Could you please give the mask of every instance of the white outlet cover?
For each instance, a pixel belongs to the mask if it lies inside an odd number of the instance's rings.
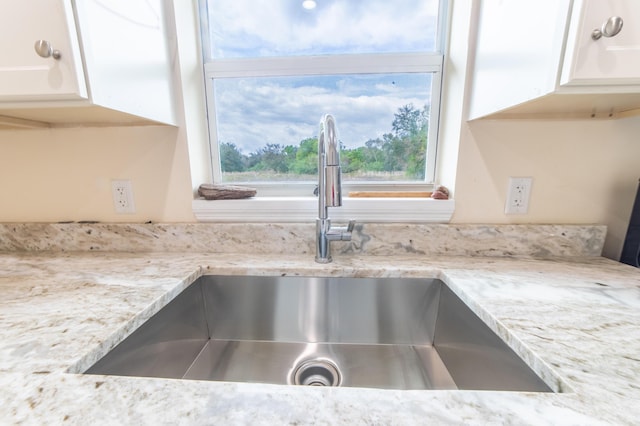
[[[115,212],[121,214],[130,214],[135,213],[135,208],[131,180],[112,180],[112,195]]]
[[[527,214],[532,184],[532,177],[510,177],[507,192],[507,197],[505,205],[505,214]]]

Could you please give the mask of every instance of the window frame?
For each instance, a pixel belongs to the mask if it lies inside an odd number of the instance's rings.
[[[211,58],[207,4],[206,0],[199,0],[200,28],[205,92],[208,121],[210,165],[213,183],[223,183],[216,128],[216,108],[214,94],[214,79],[240,77],[273,77],[385,73],[431,73],[431,101],[425,179],[420,181],[343,181],[343,195],[352,191],[417,191],[432,190],[436,179],[436,162],[437,158],[444,61],[445,37],[447,32],[450,0],[439,0],[439,12],[435,43],[436,51],[427,53],[385,53],[246,58]],[[340,215],[348,215],[351,210],[363,212],[369,211],[369,220],[425,222],[447,222],[453,212],[453,199],[445,206],[443,200],[390,198],[386,199],[354,199],[342,206]],[[273,213],[259,218],[269,221],[268,216],[275,216],[280,221],[299,221],[299,214],[287,214],[293,209],[306,211],[308,201],[317,182],[281,182],[231,182],[227,184],[244,184],[258,188],[257,198],[277,199],[283,205],[267,211]],[[246,203],[234,205],[230,204],[238,201],[216,201],[216,214],[207,206],[206,201],[195,199],[194,212],[199,220],[211,220],[228,221],[247,220],[256,221],[256,217],[248,212]],[[432,213],[433,201],[442,204]],[[416,214],[404,214],[402,210],[413,210]]]

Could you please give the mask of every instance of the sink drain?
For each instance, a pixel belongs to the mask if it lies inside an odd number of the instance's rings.
[[[304,361],[294,369],[292,382],[296,385],[317,386],[339,386],[341,382],[341,376],[337,366],[330,360],[322,358]]]

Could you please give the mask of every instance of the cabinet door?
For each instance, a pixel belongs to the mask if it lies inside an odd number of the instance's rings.
[[[575,2],[568,34],[567,47],[560,84],[565,85],[640,85],[640,1],[634,0],[583,0]],[[623,21],[622,29],[617,35],[610,37],[604,36],[597,40],[592,39],[592,32],[596,29],[600,29],[609,18],[616,16],[621,17]]]
[[[0,102],[87,99],[87,92],[83,73],[78,40],[71,0],[40,0],[16,1],[4,1],[0,7],[0,81]],[[42,57],[37,54],[34,45],[37,40],[47,40],[52,48],[60,52],[60,58],[55,60],[53,56]]]

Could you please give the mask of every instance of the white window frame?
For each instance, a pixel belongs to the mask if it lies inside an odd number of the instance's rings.
[[[322,55],[310,56],[213,59],[208,57],[211,51],[208,37],[201,36],[204,61],[204,72],[207,107],[211,165],[211,172],[214,183],[223,183],[217,137],[213,81],[217,78],[242,77],[246,78],[381,73],[431,73],[432,79],[429,130],[426,159],[426,175],[423,181],[383,182],[343,181],[343,195],[353,191],[405,191],[432,190],[436,177],[436,162],[440,107],[444,60],[444,37],[449,9],[447,0],[440,0],[439,30],[436,36],[436,53],[401,53]],[[317,212],[317,199],[311,195],[317,182],[249,182],[246,184],[258,189],[257,197],[249,200],[217,200],[213,202],[199,199],[193,201],[193,210],[197,219],[203,221],[274,221],[287,222],[314,219]],[[409,198],[369,198],[361,199],[344,197],[343,207],[331,209],[330,215],[338,219],[353,217],[362,221],[405,222],[448,222],[453,212],[453,200],[440,200]],[[200,0],[201,34],[209,34],[206,1]]]

